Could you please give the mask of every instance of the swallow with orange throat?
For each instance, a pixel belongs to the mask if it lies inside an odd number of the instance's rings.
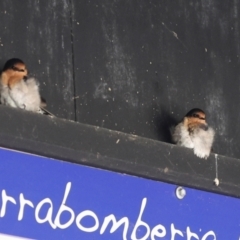
[[[177,145],[193,149],[194,154],[199,157],[207,159],[209,157],[212,147],[214,139],[215,132],[213,128],[209,127],[206,121],[206,115],[204,111],[198,108],[194,108],[187,113],[181,122],[171,129],[171,133],[173,142]]]
[[[0,84],[1,104],[12,107],[17,108],[23,109],[34,112],[42,113],[42,114],[46,113],[43,108],[39,91],[39,84],[36,79],[32,77],[28,77],[28,71],[24,62],[20,59],[16,58],[12,58],[7,61],[4,66],[1,75],[0,80]]]

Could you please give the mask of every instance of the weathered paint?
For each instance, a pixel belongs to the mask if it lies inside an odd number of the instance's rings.
[[[0,64],[12,57],[20,57],[28,64],[30,72],[39,79],[41,86],[41,94],[47,101],[49,110],[59,117],[74,120],[76,115],[77,121],[155,139],[170,143],[169,127],[181,119],[189,109],[196,107],[204,109],[208,116],[208,121],[217,131],[214,152],[233,157],[240,157],[240,150],[238,146],[240,127],[238,123],[240,119],[238,108],[240,100],[239,64],[240,48],[239,38],[240,34],[239,23],[239,0],[221,1],[214,0],[180,1],[139,0],[138,2],[118,0],[104,0],[100,2],[95,0],[54,0],[45,2],[37,0],[10,0],[0,2]]]

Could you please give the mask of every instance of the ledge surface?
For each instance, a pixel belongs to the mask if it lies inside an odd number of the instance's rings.
[[[240,197],[239,171],[240,167],[240,160],[214,154],[212,154],[206,161],[196,157],[190,149],[184,148],[169,144],[102,128],[73,122],[56,118],[52,118],[42,115],[11,108],[0,106],[1,123],[0,126],[0,146],[48,157],[109,170],[176,184],[232,196],[236,197]],[[219,187],[214,184],[214,178],[218,178],[220,182]]]

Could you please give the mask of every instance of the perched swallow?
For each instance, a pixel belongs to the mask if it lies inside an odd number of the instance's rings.
[[[0,84],[1,104],[12,107],[24,109],[30,111],[41,113],[43,114],[47,112],[42,107],[41,98],[39,92],[39,85],[36,79],[31,77],[30,79],[28,76],[28,71],[25,64],[21,59],[14,58],[7,61],[4,66],[1,75],[0,80]]]
[[[215,133],[213,129],[209,127],[206,121],[206,116],[204,112],[200,109],[195,108],[189,111],[185,116],[181,122],[172,129],[171,133],[173,142],[177,145],[193,149],[195,155],[199,156],[198,157],[207,159],[211,151]]]

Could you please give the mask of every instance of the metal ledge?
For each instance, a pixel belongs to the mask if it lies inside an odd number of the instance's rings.
[[[171,183],[237,197],[240,197],[240,187],[239,180],[240,160],[213,154],[207,160],[203,160],[196,157],[190,149],[184,148],[169,144],[102,128],[73,122],[57,118],[50,118],[50,117],[21,110],[0,106],[0,113],[1,117],[0,126],[0,146],[48,157],[110,170],[142,177]],[[217,176],[220,182],[219,186],[214,185],[214,180]]]

